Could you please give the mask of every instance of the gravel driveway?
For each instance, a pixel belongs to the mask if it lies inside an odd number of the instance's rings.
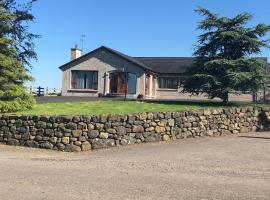
[[[98,151],[79,153],[66,153],[44,150],[0,145],[0,199],[24,200],[29,199],[37,200],[76,199],[80,200],[109,199],[198,199],[270,199],[270,133],[258,133],[256,134],[246,134],[241,137],[234,136],[180,140],[166,143],[164,142],[131,146]]]

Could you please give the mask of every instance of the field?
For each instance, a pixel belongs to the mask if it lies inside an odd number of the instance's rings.
[[[18,112],[18,114],[35,115],[87,115],[110,114],[126,114],[142,112],[151,112],[174,111],[187,110],[207,108],[218,108],[232,106],[252,106],[256,105],[260,106],[264,106],[266,104],[256,104],[244,102],[235,102],[225,106],[220,102],[200,101],[202,102],[174,101],[170,102],[162,101],[134,101],[112,100],[93,100],[95,101],[75,102],[68,102],[40,103],[35,105],[33,109],[25,111]]]

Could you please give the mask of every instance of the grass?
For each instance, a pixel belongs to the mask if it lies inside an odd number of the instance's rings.
[[[222,102],[213,102],[205,101],[201,102],[179,101],[170,102],[146,101],[132,101],[110,100],[96,100],[98,101],[78,102],[73,102],[47,103],[39,104],[35,105],[33,109],[16,113],[16,114],[35,115],[88,115],[111,114],[127,114],[141,112],[152,112],[171,111],[190,110],[194,109],[211,108],[217,108],[226,107],[220,103]],[[236,103],[231,103],[226,106],[250,106],[252,105],[265,106],[265,104],[256,104],[244,102],[238,102]]]

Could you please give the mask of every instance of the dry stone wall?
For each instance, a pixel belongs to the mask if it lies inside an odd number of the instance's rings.
[[[124,145],[137,144],[145,142],[165,141],[203,136],[213,136],[235,134],[242,132],[260,131],[269,130],[269,126],[270,112],[269,108],[262,108],[245,107],[241,108],[216,109],[208,110],[197,110],[173,112],[143,113],[128,115],[89,116],[26,116],[0,115],[0,142],[8,145],[23,146],[58,150],[63,151],[85,151],[93,149],[98,149]]]

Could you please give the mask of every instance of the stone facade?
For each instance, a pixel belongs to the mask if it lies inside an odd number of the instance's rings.
[[[128,115],[89,116],[26,116],[0,115],[0,142],[11,145],[16,145],[58,150],[63,151],[85,151],[93,149],[98,149],[124,145],[135,144],[146,142],[165,141],[203,136],[217,136],[222,135],[237,134],[241,132],[269,130],[270,108],[258,108],[246,107],[244,108],[234,108],[206,110],[197,110],[173,112],[143,113]]]

